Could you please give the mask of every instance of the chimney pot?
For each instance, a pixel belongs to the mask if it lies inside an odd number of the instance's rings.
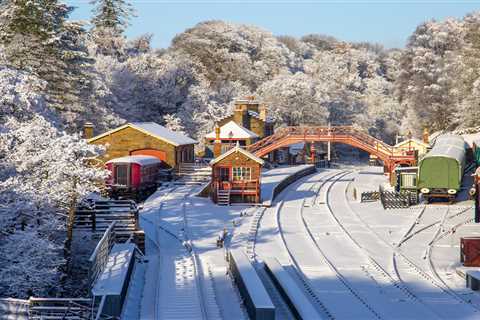
[[[266,106],[262,104],[259,108],[259,116],[261,120],[266,121],[267,117],[267,111]]]
[[[424,143],[429,144],[429,132],[428,128],[425,127],[423,133],[423,141]]]
[[[221,129],[219,125],[217,123],[215,126],[215,136],[216,136],[215,140],[219,142],[220,142],[220,137]]]
[[[85,139],[89,139],[93,138],[94,134],[94,127],[93,123],[89,122],[86,122],[84,125],[84,137]]]

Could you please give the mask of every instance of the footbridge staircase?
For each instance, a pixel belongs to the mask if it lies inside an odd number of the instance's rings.
[[[289,127],[279,128],[274,134],[256,142],[248,146],[247,150],[253,153],[257,156],[262,157],[279,148],[301,142],[330,142],[347,144],[365,151],[376,156],[383,161],[385,168],[388,172],[392,171],[396,165],[402,164],[411,165],[415,163],[415,155],[398,153],[393,147],[382,141],[352,126],[303,126],[301,127]]]

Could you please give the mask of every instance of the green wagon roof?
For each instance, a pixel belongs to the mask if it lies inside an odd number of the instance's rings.
[[[448,134],[437,137],[431,150],[426,154],[422,160],[425,159],[435,157],[445,157],[452,158],[456,159],[459,163],[463,164],[465,160],[465,141],[461,136]]]

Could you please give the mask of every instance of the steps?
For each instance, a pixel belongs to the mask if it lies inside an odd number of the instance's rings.
[[[217,190],[217,204],[220,205],[230,205],[230,190]]]
[[[101,237],[113,222],[115,222],[115,233],[116,239],[120,242],[124,242],[130,240],[137,244],[141,251],[144,252],[144,244],[145,240],[144,231],[139,229],[138,220],[138,208],[135,202],[131,200],[93,200],[82,204],[77,207],[75,216],[74,227],[74,231],[87,231],[92,233]]]
[[[176,174],[176,180],[173,184],[188,185],[200,185],[206,183],[210,181],[212,172],[211,168],[208,164],[204,163],[181,163]]]

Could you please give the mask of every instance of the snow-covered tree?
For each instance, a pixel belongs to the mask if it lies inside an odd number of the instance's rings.
[[[175,132],[184,133],[185,129],[183,125],[182,124],[182,120],[177,116],[173,114],[168,114],[164,116],[164,120],[166,128],[170,130]]]
[[[448,19],[443,22],[427,22],[419,26],[411,37],[401,59],[399,76],[396,82],[397,92],[400,102],[407,107],[407,115],[404,126],[409,128],[416,136],[420,135],[424,127],[429,127],[431,131],[450,129],[456,125],[455,110],[461,98],[455,84],[455,80],[460,60],[459,59],[458,50],[463,46],[464,32],[463,22],[453,19]]]
[[[130,18],[135,14],[133,8],[129,2],[122,0],[94,0],[90,2],[94,6],[93,11],[93,17],[91,20],[93,27],[92,32],[91,30],[92,37],[97,46],[97,53],[114,56],[119,58],[123,57],[126,44],[125,38],[123,34],[126,28],[128,27]]]
[[[262,101],[267,104],[272,115],[279,123],[283,123],[290,126],[306,124],[326,125],[329,114],[327,109],[323,104],[322,97],[316,89],[316,83],[312,78],[302,73],[298,73],[294,75],[282,75],[277,77],[270,81],[264,83],[257,92]]]
[[[90,2],[94,6],[93,13],[94,15],[91,21],[94,26],[94,29],[102,29],[113,30],[117,36],[121,36],[124,31],[129,25],[129,19],[134,15],[134,11],[130,3],[126,1],[122,0],[94,0]]]
[[[88,144],[77,135],[70,135],[56,128],[61,127],[62,119],[57,109],[50,107],[45,94],[47,83],[31,73],[6,67],[0,65],[0,234],[2,255],[0,259],[0,295],[20,297],[55,295],[63,271],[64,259],[63,242],[69,214],[71,219],[73,204],[86,194],[99,189],[99,184],[105,176],[105,169],[88,166],[87,160],[103,152],[102,149]]]
[[[465,32],[464,44],[459,54],[457,66],[458,70],[456,78],[456,85],[459,91],[459,95],[462,99],[456,111],[458,126],[461,128],[475,127],[480,125],[480,120],[477,116],[480,112],[480,13],[476,12],[468,15],[464,18]]]
[[[286,46],[282,44],[270,33],[253,26],[240,25],[217,21],[209,21],[201,23],[179,35],[173,39],[171,49],[189,56],[197,65],[199,70],[214,87],[219,87],[225,81],[239,82],[251,90],[255,90],[260,84],[290,69],[299,69],[294,55]]]
[[[2,241],[0,263],[0,295],[23,297],[52,294],[51,290],[57,287],[63,261],[63,240],[65,236],[65,228],[70,235],[76,205],[85,195],[98,190],[107,172],[101,167],[92,166],[89,161],[103,152],[103,148],[89,144],[77,135],[70,135],[57,129],[40,114],[50,114],[44,109],[42,96],[35,93],[36,82],[20,73],[17,78],[21,83],[6,84],[7,90],[0,100],[0,109],[5,116],[0,119],[0,216],[0,237]],[[20,251],[18,246],[12,247],[11,244],[19,239],[32,240],[29,244],[25,243]],[[5,70],[0,79],[12,79]],[[12,108],[12,102],[18,107]],[[41,251],[38,246],[43,246]]]
[[[62,110],[75,113],[81,111],[82,93],[89,86],[89,70],[91,63],[84,42],[85,31],[80,23],[67,20],[73,8],[58,1],[36,0],[31,1],[21,0],[5,0],[0,3],[0,43],[3,52],[2,56],[4,61],[0,61],[10,67],[33,73],[47,82],[46,94],[50,104]]]

